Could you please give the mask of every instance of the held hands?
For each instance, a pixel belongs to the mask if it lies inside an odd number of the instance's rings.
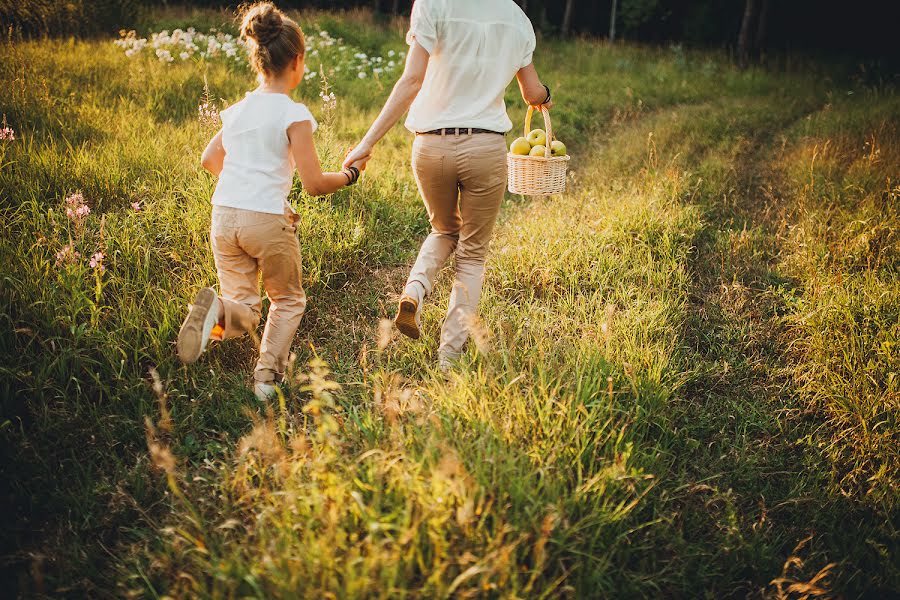
[[[352,166],[356,167],[361,171],[365,170],[367,162],[370,160],[372,152],[372,148],[361,144],[351,149],[348,152],[342,165],[345,168]]]

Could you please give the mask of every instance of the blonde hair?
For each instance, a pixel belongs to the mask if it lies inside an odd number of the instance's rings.
[[[258,2],[243,8],[240,35],[248,43],[251,65],[262,77],[269,77],[280,74],[296,57],[305,55],[305,42],[303,32],[298,24],[269,2]]]

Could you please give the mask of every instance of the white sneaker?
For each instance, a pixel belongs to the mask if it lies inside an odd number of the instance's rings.
[[[446,353],[439,353],[439,367],[442,373],[446,376],[450,374],[455,366],[458,362],[461,356],[462,355],[453,355]]]
[[[219,319],[219,307],[218,296],[213,288],[209,287],[198,291],[190,307],[189,312],[179,332],[176,347],[178,358],[185,364],[192,364],[196,362],[207,346],[213,329]]]
[[[264,402],[273,398],[277,395],[277,391],[275,385],[256,381],[254,387],[254,393],[259,401]]]

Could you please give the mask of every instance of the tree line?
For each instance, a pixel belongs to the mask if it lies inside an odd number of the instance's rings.
[[[894,25],[900,21],[900,1],[858,0],[851,5],[844,0],[483,0],[487,2],[514,1],[525,11],[537,29],[545,36],[587,36],[654,44],[675,43],[697,46],[729,48],[742,65],[775,52],[824,51],[847,56],[881,60],[889,65],[898,64]],[[109,33],[134,24],[135,15],[148,8],[183,5],[234,9],[245,0],[0,0],[0,27],[5,33],[11,28],[24,35]],[[414,0],[275,0],[282,7],[288,9],[342,9],[365,7],[379,14],[408,15]]]

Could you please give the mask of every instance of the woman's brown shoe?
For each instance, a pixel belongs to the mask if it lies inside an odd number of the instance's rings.
[[[418,304],[416,300],[408,296],[404,295],[400,298],[397,314],[394,321],[399,331],[403,334],[413,339],[418,339],[420,336],[418,321]]]

